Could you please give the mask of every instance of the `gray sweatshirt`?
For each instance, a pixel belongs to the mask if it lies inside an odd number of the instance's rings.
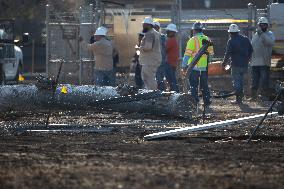
[[[160,35],[158,32],[153,29],[151,29],[151,30],[147,32],[141,42],[141,46],[140,48],[141,54],[140,54],[139,58],[141,65],[151,65],[159,66],[161,63],[162,59],[161,50]],[[158,62],[159,62],[158,65],[156,65],[157,63]]]
[[[275,37],[272,31],[267,31],[259,35],[256,32],[253,36],[252,40],[252,44],[253,50],[252,57],[250,65],[253,66],[270,66],[271,64],[271,60],[272,48],[275,42]]]
[[[105,38],[103,38],[99,40],[92,44],[86,44],[88,50],[93,52],[95,59],[95,69],[98,70],[105,71],[109,71],[113,70],[113,63],[114,47],[113,43]]]

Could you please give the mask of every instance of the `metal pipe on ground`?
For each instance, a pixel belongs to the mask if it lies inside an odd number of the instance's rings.
[[[27,133],[106,133],[123,131],[124,132],[130,132],[137,131],[141,132],[141,130],[146,131],[165,131],[171,128],[171,129],[175,129],[178,127],[166,127],[173,124],[169,122],[159,122],[137,123],[132,123],[128,122],[130,123],[101,123],[89,125],[71,124],[51,124],[47,127],[44,125],[27,126],[23,125],[19,128],[18,127],[14,128],[9,131],[10,132],[14,134],[19,135]]]
[[[229,120],[222,121],[211,123],[188,127],[171,130],[164,132],[160,132],[151,134],[144,136],[144,139],[147,140],[157,139],[160,138],[173,136],[183,134],[187,134],[193,132],[206,130],[211,129],[226,127],[234,125],[248,121],[252,121],[257,120],[262,118],[265,114],[259,114],[257,115],[240,118]],[[272,112],[267,115],[272,117],[274,116],[277,116],[279,114],[276,112]]]

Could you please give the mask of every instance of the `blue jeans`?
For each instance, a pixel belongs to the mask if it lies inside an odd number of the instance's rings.
[[[179,92],[178,86],[177,85],[176,72],[176,68],[166,63],[165,66],[165,74],[167,81],[170,85],[170,90],[173,91]]]
[[[269,83],[270,71],[270,67],[268,66],[252,66],[251,69],[252,80],[251,89],[257,91],[259,88],[259,84],[261,83],[262,88],[265,92],[266,91],[269,89]]]
[[[162,64],[158,67],[156,74],[156,79],[158,87],[158,90],[164,91],[166,88],[164,81],[165,73],[165,66],[166,65]]]
[[[99,86],[115,86],[114,70],[110,71],[95,70],[95,84]]]
[[[247,71],[247,68],[245,67],[232,67],[231,76],[232,74],[233,86],[235,91],[237,95],[241,95],[242,97],[243,93],[244,79],[244,75]]]
[[[198,92],[199,84],[200,82],[200,87],[202,92],[203,100],[205,105],[209,105],[211,103],[210,99],[211,97],[208,85],[208,76],[207,71],[201,71],[192,70],[191,74],[190,72],[189,80],[190,84],[191,95],[195,100],[197,104],[199,101]]]

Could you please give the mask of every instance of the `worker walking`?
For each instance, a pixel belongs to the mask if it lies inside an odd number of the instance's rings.
[[[202,56],[196,66],[194,67],[189,76],[191,94],[192,96],[195,100],[196,105],[197,105],[199,101],[198,94],[198,87],[200,86],[202,93],[204,105],[204,107],[209,107],[211,103],[211,97],[208,85],[208,63],[212,58],[213,54],[213,46],[208,47],[208,53],[203,55]],[[191,37],[187,43],[186,49],[184,55],[181,67],[182,67],[181,71],[182,73],[181,74],[185,77],[187,73],[186,72],[186,68],[191,64],[193,59],[202,46],[202,41],[205,40],[210,41],[210,40],[207,36],[203,34],[203,30],[204,28],[201,22],[195,22],[192,27],[193,33],[193,37]]]
[[[177,28],[175,24],[169,24],[166,29],[167,34],[166,47],[166,56],[165,71],[167,82],[168,82],[170,86],[170,90],[178,92],[179,90],[177,84],[176,73],[176,69],[178,64],[179,58],[179,47],[178,42],[176,37],[176,33],[178,32]]]
[[[157,70],[156,74],[156,78],[157,84],[158,89],[163,91],[166,90],[166,86],[164,81],[165,73],[166,54],[166,38],[167,38],[165,34],[160,33],[160,23],[157,21],[155,21],[153,22],[154,28],[158,33],[159,31],[160,37],[160,42],[161,54],[162,58],[161,63]]]
[[[242,99],[244,95],[243,87],[244,83],[244,74],[247,73],[249,61],[250,61],[252,53],[252,46],[249,39],[248,38],[244,36],[239,34],[240,30],[236,24],[231,24],[228,31],[230,35],[230,39],[228,40],[225,54],[224,59],[222,64],[224,69],[229,63],[231,68],[231,73],[233,81],[233,85],[235,92],[236,96],[236,100],[231,102],[234,104],[240,104],[242,103]]]
[[[141,73],[144,84],[146,89],[151,90],[156,90],[157,88],[156,75],[157,69],[160,65],[162,60],[160,44],[160,34],[156,31],[153,28],[153,22],[152,18],[148,17],[146,17],[142,23],[143,23],[143,33],[145,33],[145,35],[142,40],[141,42],[140,51],[139,61],[142,66],[142,70]]]
[[[114,72],[113,67],[113,59],[115,51],[115,48],[113,44],[110,40],[106,39],[107,29],[104,27],[99,27],[96,31],[94,35],[95,37],[95,42],[91,44],[87,44],[85,41],[84,43],[87,49],[93,52],[95,60],[95,84],[99,86],[114,86],[115,84]]]
[[[263,99],[267,99],[269,95],[269,83],[271,60],[272,48],[275,42],[275,38],[274,34],[270,31],[268,29],[269,23],[267,18],[263,17],[261,17],[258,22],[258,27],[255,34],[253,35],[252,40],[252,44],[253,50],[251,64],[250,62],[251,70],[251,78],[252,76],[251,90],[252,100],[256,100],[257,98],[257,93],[259,88],[260,82],[263,90],[261,95]]]

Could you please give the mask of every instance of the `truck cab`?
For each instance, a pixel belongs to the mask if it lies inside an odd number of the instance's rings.
[[[14,20],[2,20],[4,19],[0,20],[0,84],[4,84],[8,81],[18,81],[19,75],[23,67],[23,56],[22,51],[19,47],[15,45],[14,40]]]

